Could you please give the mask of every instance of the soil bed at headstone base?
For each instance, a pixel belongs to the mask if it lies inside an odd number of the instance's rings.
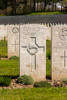
[[[15,89],[28,88],[33,88],[35,86],[31,85],[25,85],[15,82],[18,80],[16,79],[12,79],[10,86],[6,87],[7,86],[0,86],[0,89]],[[57,83],[55,80],[54,84],[51,80],[45,80],[52,85],[52,87],[67,87],[67,85],[64,85],[64,84],[61,86],[62,82],[61,81],[57,81]]]

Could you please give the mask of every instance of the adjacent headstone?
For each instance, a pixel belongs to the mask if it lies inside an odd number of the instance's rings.
[[[53,26],[52,29],[52,80],[64,80],[62,79],[67,78],[67,25],[55,25],[57,26]]]
[[[3,40],[4,38],[7,39],[7,25],[0,25],[0,40]]]
[[[8,57],[15,56],[19,56],[19,34],[20,28],[19,30],[19,25],[8,25],[7,32],[8,30]]]
[[[23,24],[25,25],[21,25],[20,28],[20,76],[25,75],[23,74],[32,76],[35,81],[39,81],[47,79],[46,78],[46,36],[45,29],[46,29],[44,25],[36,24]]]

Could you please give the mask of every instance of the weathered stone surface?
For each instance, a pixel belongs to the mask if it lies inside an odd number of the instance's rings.
[[[20,28],[19,30],[19,25],[9,25],[7,29],[8,33],[8,57],[15,56],[19,56],[19,34]]]
[[[52,29],[52,79],[55,80],[61,80],[65,78],[67,78],[67,25],[55,25],[57,26],[53,26]]]
[[[46,29],[44,25],[36,24],[23,24],[25,25],[21,25],[20,28],[20,76],[24,75],[24,74],[32,76],[35,81],[45,80],[46,78],[46,34],[45,29]]]

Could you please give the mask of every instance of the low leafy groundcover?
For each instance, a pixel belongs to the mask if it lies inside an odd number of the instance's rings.
[[[0,86],[9,86],[11,83],[11,78],[7,77],[0,77]]]
[[[65,78],[64,80],[63,78],[63,83],[67,85],[67,78]]]
[[[20,58],[16,56],[12,56],[8,59],[11,60],[16,60]]]
[[[51,84],[46,81],[39,81],[41,82],[36,82],[34,85],[34,87],[51,87]]]
[[[24,75],[22,76],[17,79],[17,83],[20,83],[26,85],[31,85],[35,82],[34,81],[31,76]]]

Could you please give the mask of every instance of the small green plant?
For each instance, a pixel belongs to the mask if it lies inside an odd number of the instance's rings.
[[[34,87],[51,87],[51,84],[46,81],[39,81],[41,82],[36,82],[34,85]]]
[[[0,77],[0,86],[9,86],[11,82],[11,78],[7,77]]]
[[[12,56],[8,59],[11,60],[16,60],[20,58],[16,56]]]
[[[35,82],[34,81],[31,76],[24,75],[22,76],[17,79],[17,83],[20,83],[26,85],[31,85]]]
[[[63,78],[63,83],[67,85],[67,78],[65,78],[64,80]]]

